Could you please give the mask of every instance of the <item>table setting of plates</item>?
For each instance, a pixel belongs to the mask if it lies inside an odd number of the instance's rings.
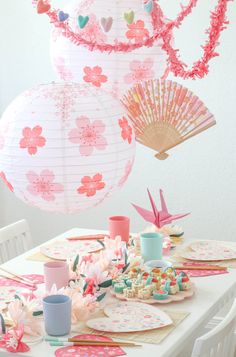
[[[196,240],[178,249],[175,256],[178,257],[183,258],[189,261],[200,261],[204,262],[223,261],[233,260],[236,259],[236,243],[234,242],[223,241],[209,240]]]

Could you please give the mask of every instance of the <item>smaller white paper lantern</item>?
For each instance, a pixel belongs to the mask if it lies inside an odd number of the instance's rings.
[[[61,5],[68,19],[64,21],[66,29],[62,29],[59,25],[55,27],[52,33],[50,46],[52,63],[54,68],[59,75],[61,79],[82,83],[89,83],[96,87],[105,89],[114,95],[120,97],[133,85],[138,82],[166,76],[168,72],[167,53],[162,49],[163,39],[152,41],[153,36],[159,29],[159,14],[155,3],[153,3],[153,11],[146,11],[143,0],[133,0],[129,2],[125,0],[112,1],[102,0],[80,0],[82,1]],[[82,39],[87,44],[81,44],[77,37]]]
[[[82,211],[100,203],[114,191],[122,186],[128,177],[133,165],[135,150],[135,141],[133,129],[125,115],[122,106],[111,95],[87,85],[67,84],[53,84],[41,85],[25,92],[15,99],[6,110],[0,121],[0,176],[7,185],[20,199],[29,204],[48,211],[69,213]]]

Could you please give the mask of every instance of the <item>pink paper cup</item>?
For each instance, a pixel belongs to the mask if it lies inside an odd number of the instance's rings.
[[[113,217],[109,217],[109,234],[111,239],[115,239],[116,236],[121,236],[122,240],[126,242],[128,242],[129,238],[130,225],[130,221],[129,217],[123,216],[111,216]]]
[[[57,289],[59,289],[67,286],[69,279],[69,268],[66,262],[56,261],[54,262],[49,262],[44,264],[44,269],[45,289],[48,293],[49,292],[54,284],[56,285]]]

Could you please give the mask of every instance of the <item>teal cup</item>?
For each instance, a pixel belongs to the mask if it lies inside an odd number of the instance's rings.
[[[48,335],[57,336],[62,336],[66,335],[70,333],[71,325],[71,301],[70,297],[63,295],[53,295],[43,298],[43,309],[45,326],[45,330]]]
[[[152,260],[160,260],[162,259],[163,239],[163,235],[159,233],[141,233],[140,238],[141,251],[142,257],[144,260],[144,262]]]

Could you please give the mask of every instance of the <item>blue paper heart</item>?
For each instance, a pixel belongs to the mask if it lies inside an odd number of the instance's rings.
[[[145,11],[149,13],[150,14],[153,10],[153,0],[149,0],[144,6]]]
[[[62,11],[60,11],[58,15],[59,17],[59,21],[62,22],[63,22],[68,19],[69,15],[70,14],[65,13]]]

